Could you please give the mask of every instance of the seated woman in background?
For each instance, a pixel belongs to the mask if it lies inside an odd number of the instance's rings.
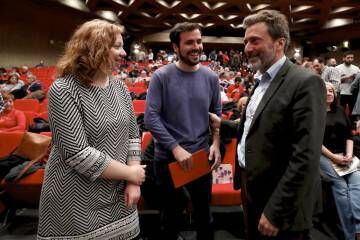
[[[3,112],[0,113],[0,132],[26,131],[26,119],[25,114],[21,111],[14,108],[13,107],[14,96],[11,94],[7,93],[3,93],[4,108]]]
[[[20,77],[20,75],[16,72],[14,72],[10,74],[8,80],[5,84],[2,84],[0,90],[4,92],[10,92],[16,99],[23,98],[26,94],[22,88],[25,85],[23,81],[19,79]]]
[[[360,172],[357,170],[351,173],[341,176],[334,170],[333,164],[344,166],[350,165],[353,160],[353,142],[351,134],[351,124],[343,109],[337,105],[336,93],[332,84],[327,82],[326,84],[327,94],[326,98],[327,106],[327,110],[326,125],[322,150],[322,155],[320,159],[320,168],[332,181],[332,191],[340,220],[346,240],[360,240]]]

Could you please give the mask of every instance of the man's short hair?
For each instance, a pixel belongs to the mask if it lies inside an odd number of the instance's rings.
[[[344,58],[348,56],[349,55],[354,55],[354,53],[350,51],[347,51],[343,53],[343,56]]]
[[[199,30],[201,33],[201,27],[196,23],[185,22],[181,23],[177,23],[170,31],[170,33],[169,35],[171,43],[175,44],[178,46],[179,46],[180,40],[180,34],[183,32],[190,32],[195,30]]]
[[[290,43],[290,39],[289,26],[286,16],[278,11],[274,10],[262,10],[254,14],[247,16],[243,21],[243,28],[246,29],[251,26],[258,23],[265,23],[268,29],[268,33],[272,38],[274,40],[281,38],[285,38],[286,42],[284,49],[285,53]]]

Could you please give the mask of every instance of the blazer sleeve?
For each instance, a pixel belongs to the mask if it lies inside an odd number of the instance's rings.
[[[220,136],[224,138],[233,138],[237,137],[239,128],[240,126],[240,122],[236,121],[226,120],[221,120],[220,131]]]
[[[288,134],[292,134],[291,149],[292,155],[286,170],[273,192],[264,209],[264,213],[270,222],[281,229],[285,229],[291,226],[299,210],[305,206],[310,206],[311,196],[308,195],[314,191],[314,185],[319,175],[319,162],[321,151],[321,147],[325,128],[326,110],[325,98],[326,94],[324,82],[317,76],[311,75],[300,80],[291,103],[291,107],[292,131]]]

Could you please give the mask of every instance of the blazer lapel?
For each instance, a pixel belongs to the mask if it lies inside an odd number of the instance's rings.
[[[249,135],[251,131],[254,124],[255,123],[267,104],[281,84],[284,80],[287,73],[291,65],[290,61],[287,59],[284,64],[271,82],[270,85],[266,91],[257,108],[249,130],[248,135]]]

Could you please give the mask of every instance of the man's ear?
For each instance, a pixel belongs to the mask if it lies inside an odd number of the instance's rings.
[[[172,42],[173,49],[176,54],[178,54],[179,50],[179,48],[177,44],[173,43]]]

